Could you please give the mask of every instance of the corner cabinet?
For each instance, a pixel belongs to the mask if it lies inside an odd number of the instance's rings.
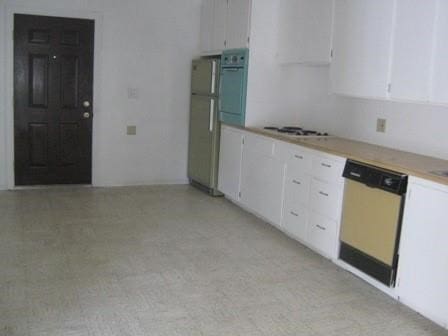
[[[201,44],[200,46],[202,54],[216,54],[221,53],[224,49],[247,48],[249,43],[250,22],[251,0],[203,0],[201,12]]]
[[[295,63],[310,64],[329,64],[331,60],[333,18],[334,0],[283,0],[279,2],[278,35],[278,59],[281,64]]]
[[[398,272],[398,293],[400,301],[409,306],[423,315],[448,328],[448,251],[447,247],[448,235],[447,215],[448,193],[448,187],[416,178],[410,178],[405,208],[399,252],[400,256]]]

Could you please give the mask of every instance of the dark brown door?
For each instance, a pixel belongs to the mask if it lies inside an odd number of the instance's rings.
[[[15,15],[14,20],[14,117],[15,139],[15,185],[58,184],[91,184],[92,123],[94,22],[89,20],[26,15]]]

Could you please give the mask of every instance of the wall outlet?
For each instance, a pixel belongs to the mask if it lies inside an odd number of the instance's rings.
[[[128,125],[127,128],[127,135],[136,135],[136,126],[132,125]]]
[[[128,95],[128,99],[138,100],[139,98],[139,89],[137,88],[128,88],[127,91]]]
[[[377,132],[384,133],[386,132],[386,119],[378,118],[377,121],[377,129],[376,127]]]

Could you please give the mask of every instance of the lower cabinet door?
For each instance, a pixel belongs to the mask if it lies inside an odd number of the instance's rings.
[[[253,151],[249,148],[244,147],[243,152],[241,184],[241,200],[242,204],[277,225],[281,225],[283,183],[284,175],[284,164],[270,156]]]
[[[334,221],[318,214],[314,213],[310,213],[307,234],[307,238],[309,245],[326,256],[332,258],[337,257],[336,246],[337,240],[337,236],[336,231],[337,223]]]
[[[286,202],[283,215],[283,223],[282,225],[284,230],[292,236],[306,243],[307,237],[307,233],[308,213],[305,207],[299,206],[292,207]]]

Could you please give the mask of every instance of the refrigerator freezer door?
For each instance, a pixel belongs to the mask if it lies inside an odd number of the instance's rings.
[[[189,150],[188,173],[189,178],[209,188],[215,188],[217,171],[217,160],[218,150],[217,140],[219,137],[215,123],[216,121],[216,99],[212,97],[202,96],[197,96],[193,95],[191,99],[190,131],[189,142]]]
[[[218,83],[219,69],[219,60],[194,60],[192,64],[192,76],[191,89],[192,93],[202,95],[217,95],[218,91],[217,87]]]

